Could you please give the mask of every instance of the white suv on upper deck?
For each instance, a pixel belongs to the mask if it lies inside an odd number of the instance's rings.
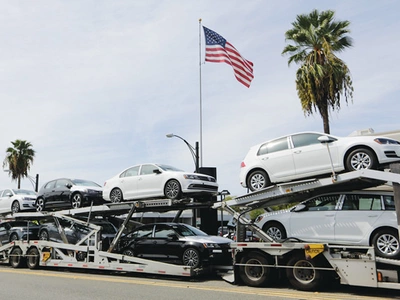
[[[364,135],[343,137],[339,137],[317,132],[301,132],[274,139],[251,147],[241,165],[240,180],[241,185],[253,191],[264,188],[273,183],[302,179],[331,173],[332,168],[327,146],[329,150],[335,172],[365,169],[377,169],[382,166],[400,160],[400,142],[384,137]]]

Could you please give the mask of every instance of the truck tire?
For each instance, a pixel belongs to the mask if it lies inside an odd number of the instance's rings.
[[[315,269],[318,266],[316,258],[309,260],[305,259],[304,256],[298,255],[290,259],[287,264],[286,275],[291,285],[295,288],[299,290],[308,291],[312,291],[317,289],[321,285],[323,280],[322,271]]]
[[[246,284],[253,287],[260,287],[268,285],[271,280],[271,268],[266,266],[271,264],[266,255],[256,251],[252,251],[247,254],[241,259],[240,264],[244,264],[239,267],[239,275],[242,281]]]
[[[34,269],[38,268],[39,264],[39,252],[36,247],[29,249],[27,253],[27,260],[26,260],[28,268],[30,269]]]
[[[25,257],[22,256],[22,250],[18,247],[16,247],[12,249],[9,255],[9,264],[14,268],[22,268],[25,262]]]

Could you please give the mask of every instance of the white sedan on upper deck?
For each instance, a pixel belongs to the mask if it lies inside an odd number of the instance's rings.
[[[253,191],[264,188],[273,183],[297,180],[330,173],[332,168],[327,147],[328,146],[335,172],[365,169],[375,169],[400,160],[400,142],[386,137],[362,135],[343,137],[339,137],[317,132],[301,132],[274,139],[251,147],[241,164],[240,181],[241,185]]]
[[[142,164],[131,167],[123,171],[105,182],[103,189],[103,196],[104,200],[117,203],[125,200],[129,200],[151,198],[158,198],[163,197],[171,199],[179,199],[185,196],[199,196],[216,194],[218,190],[218,185],[215,178],[208,175],[197,173],[188,173],[168,165],[148,163],[150,164]]]

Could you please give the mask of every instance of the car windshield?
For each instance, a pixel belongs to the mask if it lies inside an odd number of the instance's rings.
[[[206,233],[192,226],[188,225],[174,225],[173,227],[178,234],[182,236],[208,236]]]
[[[73,179],[75,180],[71,180],[75,185],[80,186],[90,186],[101,187],[100,185],[92,181],[77,179]]]
[[[19,189],[20,190],[16,189],[13,189],[13,192],[18,195],[31,195],[36,196],[36,193],[34,191]]]
[[[177,168],[167,165],[159,164],[157,164],[158,167],[165,171],[178,171],[182,172],[184,171]]]

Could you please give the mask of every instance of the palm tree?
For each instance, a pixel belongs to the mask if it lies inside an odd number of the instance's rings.
[[[7,148],[6,153],[6,157],[3,163],[3,168],[8,165],[8,171],[12,178],[12,180],[17,180],[18,184],[18,189],[20,189],[21,182],[21,178],[28,177],[28,172],[35,156],[35,152],[32,148],[32,144],[24,140],[18,140],[18,139],[12,142],[13,147]]]
[[[353,88],[349,70],[346,64],[336,56],[336,53],[344,50],[352,45],[352,39],[345,34],[350,32],[348,28],[351,22],[347,21],[334,21],[334,12],[330,10],[320,12],[314,10],[309,14],[298,15],[295,22],[292,23],[293,27],[285,33],[286,41],[292,41],[295,45],[289,44],[284,48],[282,54],[289,54],[288,66],[293,62],[301,64],[296,74],[296,88],[305,115],[311,115],[318,110],[322,118],[325,133],[330,133],[329,120],[329,109],[335,110],[339,110],[341,97],[344,96],[347,105],[349,99],[353,98]]]

